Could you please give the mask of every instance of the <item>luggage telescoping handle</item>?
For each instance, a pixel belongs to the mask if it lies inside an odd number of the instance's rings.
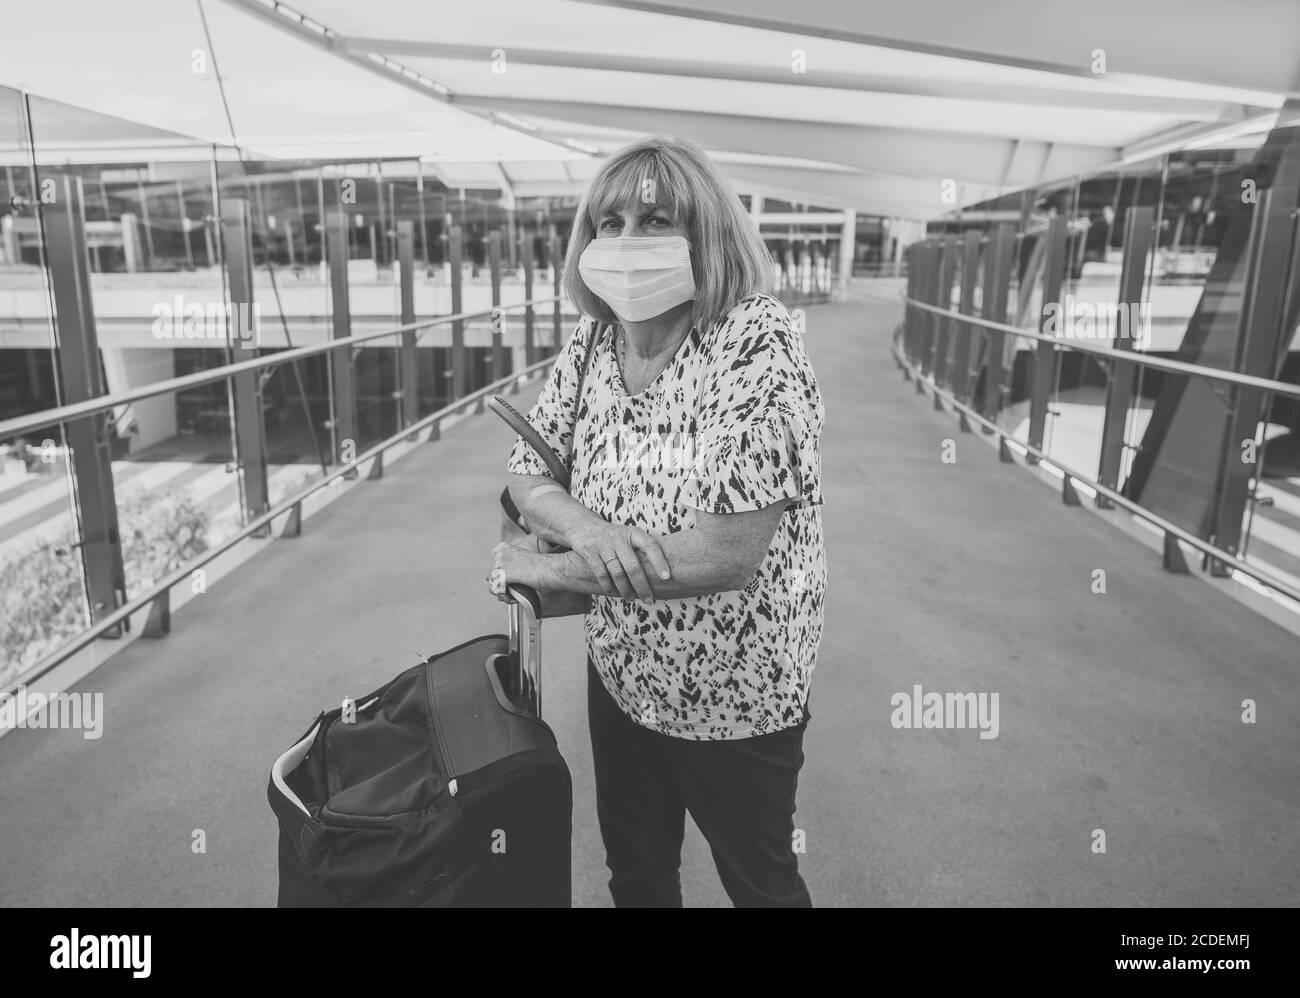
[[[538,593],[531,587],[513,583],[507,585],[509,651],[521,705],[540,718],[541,712],[541,602]]]

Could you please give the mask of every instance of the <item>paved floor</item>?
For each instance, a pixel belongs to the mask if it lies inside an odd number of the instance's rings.
[[[888,340],[898,306],[876,296],[808,310],[808,347],[823,386],[829,420],[823,442],[830,590],[797,818],[806,835],[805,876],[819,905],[1291,905],[1300,900],[1300,693],[1297,639],[1193,579],[1163,574],[1157,557],[1014,468],[916,395],[888,358]],[[300,539],[274,543],[176,616],[169,639],[132,645],[86,682],[105,693],[106,733],[96,742],[72,732],[17,731],[0,740],[0,903],[11,905],[269,905],[275,897],[275,824],[264,797],[268,765],[321,707],[374,687],[425,653],[504,626],[480,580],[497,527],[494,503],[509,435],[488,414],[467,421],[311,518]],[[570,619],[546,626],[547,711],[575,775],[575,904],[608,905],[603,858],[595,826],[579,625]],[[925,691],[999,693],[999,735],[982,741],[975,730],[895,730],[890,697],[917,684]],[[705,845],[692,828],[682,864],[688,905],[726,904]],[[1257,703],[1258,724],[1240,722],[1246,698]],[[946,438],[956,440],[956,463],[939,460]],[[1095,569],[1106,571],[1106,594],[1091,592]],[[198,829],[206,834],[206,854],[190,849]],[[1092,851],[1097,829],[1105,831],[1105,854]]]

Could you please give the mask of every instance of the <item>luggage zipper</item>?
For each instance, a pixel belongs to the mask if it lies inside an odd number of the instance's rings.
[[[432,663],[431,659],[425,663],[426,671],[426,692],[429,710],[429,723],[440,753],[444,765],[450,768],[455,765],[438,722],[437,699],[434,692],[434,681]],[[452,798],[456,797],[459,790],[457,780],[453,777],[447,782],[447,790]]]

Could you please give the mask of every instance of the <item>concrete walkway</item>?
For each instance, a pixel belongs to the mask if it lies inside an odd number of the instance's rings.
[[[807,340],[829,411],[823,451],[830,578],[826,631],[814,688],[797,823],[806,833],[805,876],[818,905],[1293,905],[1300,899],[1300,693],[1297,639],[1194,579],[1164,574],[1157,557],[1014,468],[915,394],[888,357],[898,305],[873,297],[809,310]],[[103,739],[88,742],[75,732],[16,731],[0,740],[0,902],[9,905],[273,905],[276,826],[264,796],[269,764],[322,707],[373,688],[424,654],[503,627],[503,614],[481,582],[498,524],[495,505],[509,433],[487,414],[464,422],[308,520],[302,538],[277,542],[177,615],[169,639],[134,644],[88,679],[85,688],[103,692],[107,717]],[[565,619],[546,625],[547,711],[575,777],[575,905],[609,904],[594,808],[579,622]],[[999,736],[981,741],[976,730],[895,730],[890,699],[918,684],[926,691],[999,693]],[[726,905],[706,847],[692,827],[682,864],[688,905]],[[1258,703],[1258,724],[1241,723],[1241,703]],[[939,460],[944,439],[956,440],[957,463]],[[1106,570],[1107,593],[1092,593],[1093,571]],[[1106,832],[1105,854],[1091,851],[1096,828]],[[206,854],[190,849],[199,828],[206,834]]]

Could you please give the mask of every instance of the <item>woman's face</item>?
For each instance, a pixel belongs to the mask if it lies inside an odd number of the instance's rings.
[[[687,236],[686,227],[674,222],[671,207],[664,205],[647,204],[640,200],[617,208],[611,207],[598,221],[596,228],[596,238],[641,237]]]

